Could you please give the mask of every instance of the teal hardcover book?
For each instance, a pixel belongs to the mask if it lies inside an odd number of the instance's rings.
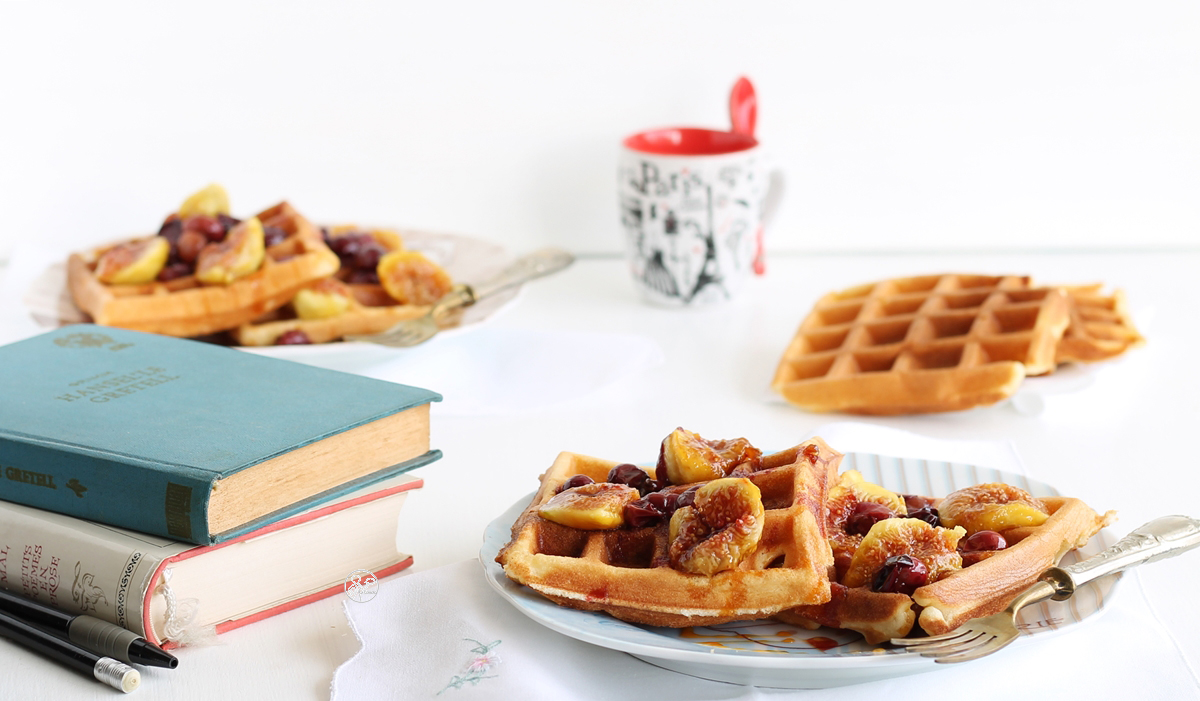
[[[442,399],[436,392],[247,353],[208,343],[92,325],[75,325],[0,347],[0,499],[197,544],[210,544],[231,538],[353,490],[438,459],[442,453],[429,447],[429,403]]]

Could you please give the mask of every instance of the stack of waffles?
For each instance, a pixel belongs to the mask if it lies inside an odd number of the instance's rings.
[[[829,294],[819,300],[800,326],[778,365],[772,386],[792,404],[811,411],[887,415],[958,410],[995,403],[1013,395],[1025,377],[1049,374],[1061,363],[1098,361],[1115,357],[1144,342],[1133,325],[1121,290],[1105,296],[1100,285],[1067,287],[1033,285],[1029,277],[947,274],[885,280]]]
[[[121,241],[68,257],[68,288],[76,305],[97,324],[183,337],[223,335],[239,345],[327,342],[355,332],[366,334],[384,331],[399,321],[423,315],[452,285],[449,274],[418,252],[405,250],[398,232],[342,227],[321,230],[285,201],[241,221],[230,216],[227,193],[214,184],[188,197],[180,208],[168,216],[157,235]]]
[[[681,428],[664,439],[657,468],[644,468],[563,452],[541,479],[539,490],[512,527],[512,539],[496,556],[508,577],[563,606],[603,612],[630,622],[659,626],[683,627],[771,617],[811,628],[826,626],[856,631],[874,643],[924,630],[932,634],[950,631],[970,619],[997,613],[1067,552],[1082,546],[1115,516],[1097,513],[1077,498],[1036,498],[1018,487],[1001,484],[974,485],[942,497],[899,494],[868,482],[855,470],[839,471],[842,455],[818,438],[777,454],[762,455],[745,441],[707,441]],[[680,465],[706,465],[707,471],[675,469]]]

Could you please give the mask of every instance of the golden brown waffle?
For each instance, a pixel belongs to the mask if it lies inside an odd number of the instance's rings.
[[[868,643],[877,644],[891,639],[908,635],[912,629],[917,617],[911,597],[906,594],[875,592],[866,587],[850,588],[834,581],[831,585],[831,600],[825,604],[804,606],[779,612],[774,618],[792,625],[797,625],[811,630],[821,627],[850,630],[860,633]]]
[[[248,323],[242,324],[231,332],[234,342],[243,346],[267,346],[276,344],[287,334],[302,333],[301,343],[323,343],[341,340],[345,335],[383,333],[399,322],[423,316],[431,309],[431,304],[402,303],[393,298],[379,282],[355,282],[365,276],[378,281],[375,262],[362,269],[355,267],[352,260],[344,260],[334,276],[337,286],[347,293],[349,306],[338,314],[323,318],[299,318],[292,304],[285,305]],[[347,225],[329,228],[329,239],[334,247],[340,237],[350,235],[369,235],[379,246],[382,254],[405,250],[402,238],[398,232],[385,229],[365,229]],[[306,289],[329,288],[330,280],[321,280],[305,285]],[[426,288],[416,285],[418,291],[438,290],[437,286],[426,283]],[[412,273],[417,269],[411,266],[402,270]],[[441,269],[430,261],[424,265]],[[444,279],[448,290],[450,281],[447,275]]]
[[[1030,288],[1028,277],[945,274],[887,280],[828,294],[817,302],[783,355],[771,386],[790,402],[811,411],[888,415],[958,410],[995,403],[1012,395],[1025,376],[1052,372],[1056,362],[1056,347],[1069,321],[1069,300],[1062,288]]]
[[[1109,359],[1120,355],[1130,348],[1143,345],[1145,341],[1134,326],[1128,311],[1124,295],[1119,289],[1109,296],[1101,294],[1102,284],[1093,285],[1069,287],[1065,288],[1070,298],[1070,323],[1057,347],[1056,359],[1059,363],[1074,362],[1091,362]]]
[[[1005,609],[1014,597],[1032,584],[1048,568],[1055,565],[1066,552],[1083,546],[1098,531],[1115,520],[1115,513],[1098,514],[1079,499],[1059,497],[1044,497],[1040,500],[1045,504],[1051,515],[1043,524],[1035,528],[1015,529],[1004,533],[1011,545],[992,556],[915,591],[912,598],[922,608],[918,620],[922,629],[932,635],[948,632],[971,619],[990,615]]]
[[[827,602],[832,559],[826,541],[823,505],[829,480],[835,475],[842,456],[818,438],[789,450],[763,458],[763,469],[742,475],[760,488],[766,519],[758,547],[735,568],[708,576],[681,572],[668,565],[668,525],[589,532],[553,523],[537,514],[541,505],[554,496],[559,485],[577,473],[601,482],[618,463],[569,453],[561,453],[551,468],[542,476],[540,489],[513,527],[513,538],[496,557],[510,579],[529,586],[560,605],[586,610],[603,611],[623,620],[652,625],[678,627],[763,618],[795,605]]]
[[[1077,498],[1045,497],[1039,499],[1050,515],[1041,525],[1007,529],[1002,533],[1009,546],[1001,550],[963,555],[963,568],[917,589],[910,595],[875,591],[869,586],[848,587],[836,581],[832,584],[830,601],[822,605],[804,606],[779,613],[774,617],[788,623],[812,628],[823,626],[857,631],[871,644],[910,635],[916,623],[930,635],[945,633],[972,619],[997,613],[1007,607],[1014,597],[1033,583],[1044,570],[1056,564],[1066,552],[1084,545],[1096,533],[1115,519],[1113,511],[1101,516]],[[833,517],[827,524],[835,550],[845,522]],[[923,498],[930,505],[939,505],[939,499]]]
[[[322,343],[336,341],[350,334],[371,334],[384,332],[401,321],[420,317],[430,310],[430,306],[398,304],[378,284],[353,283],[345,285],[351,293],[350,306],[344,312],[332,317],[316,319],[302,319],[297,317],[287,305],[232,330],[231,334],[236,344],[244,346],[272,346],[286,333],[297,331],[302,332],[309,343]]]
[[[287,303],[302,286],[333,273],[339,268],[338,258],[323,242],[321,234],[311,223],[285,202],[257,214],[263,225],[281,228],[288,234],[283,241],[267,248],[266,255],[259,269],[226,285],[202,285],[191,275],[164,282],[120,285],[103,284],[94,275],[95,263],[108,247],[71,255],[68,261],[68,286],[76,304],[98,324],[183,337],[201,336],[236,327]]]

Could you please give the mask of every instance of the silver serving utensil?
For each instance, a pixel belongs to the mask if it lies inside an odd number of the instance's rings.
[[[1025,606],[1048,599],[1062,601],[1070,598],[1079,587],[1101,577],[1138,565],[1175,556],[1200,545],[1200,520],[1178,515],[1158,518],[1135,530],[1108,549],[1081,562],[1061,568],[1053,567],[1046,570],[1033,585],[1016,597],[1004,612],[973,620],[946,634],[919,638],[895,638],[890,641],[941,663],[965,662],[988,655],[1006,646],[1020,636],[1015,623],[1017,614]]]
[[[437,333],[441,324],[455,312],[493,294],[564,269],[574,261],[574,256],[565,250],[554,248],[544,248],[518,259],[494,276],[480,283],[473,285],[457,284],[431,308],[424,316],[400,322],[386,331],[377,334],[345,335],[346,341],[363,341],[391,347],[410,347],[426,341]]]

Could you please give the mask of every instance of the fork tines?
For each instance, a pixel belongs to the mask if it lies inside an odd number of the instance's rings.
[[[1003,636],[991,631],[964,627],[946,634],[919,638],[895,638],[890,641],[894,644],[907,647],[911,651],[933,659],[939,663],[953,663],[974,660],[992,653],[1011,643],[1016,637]]]

